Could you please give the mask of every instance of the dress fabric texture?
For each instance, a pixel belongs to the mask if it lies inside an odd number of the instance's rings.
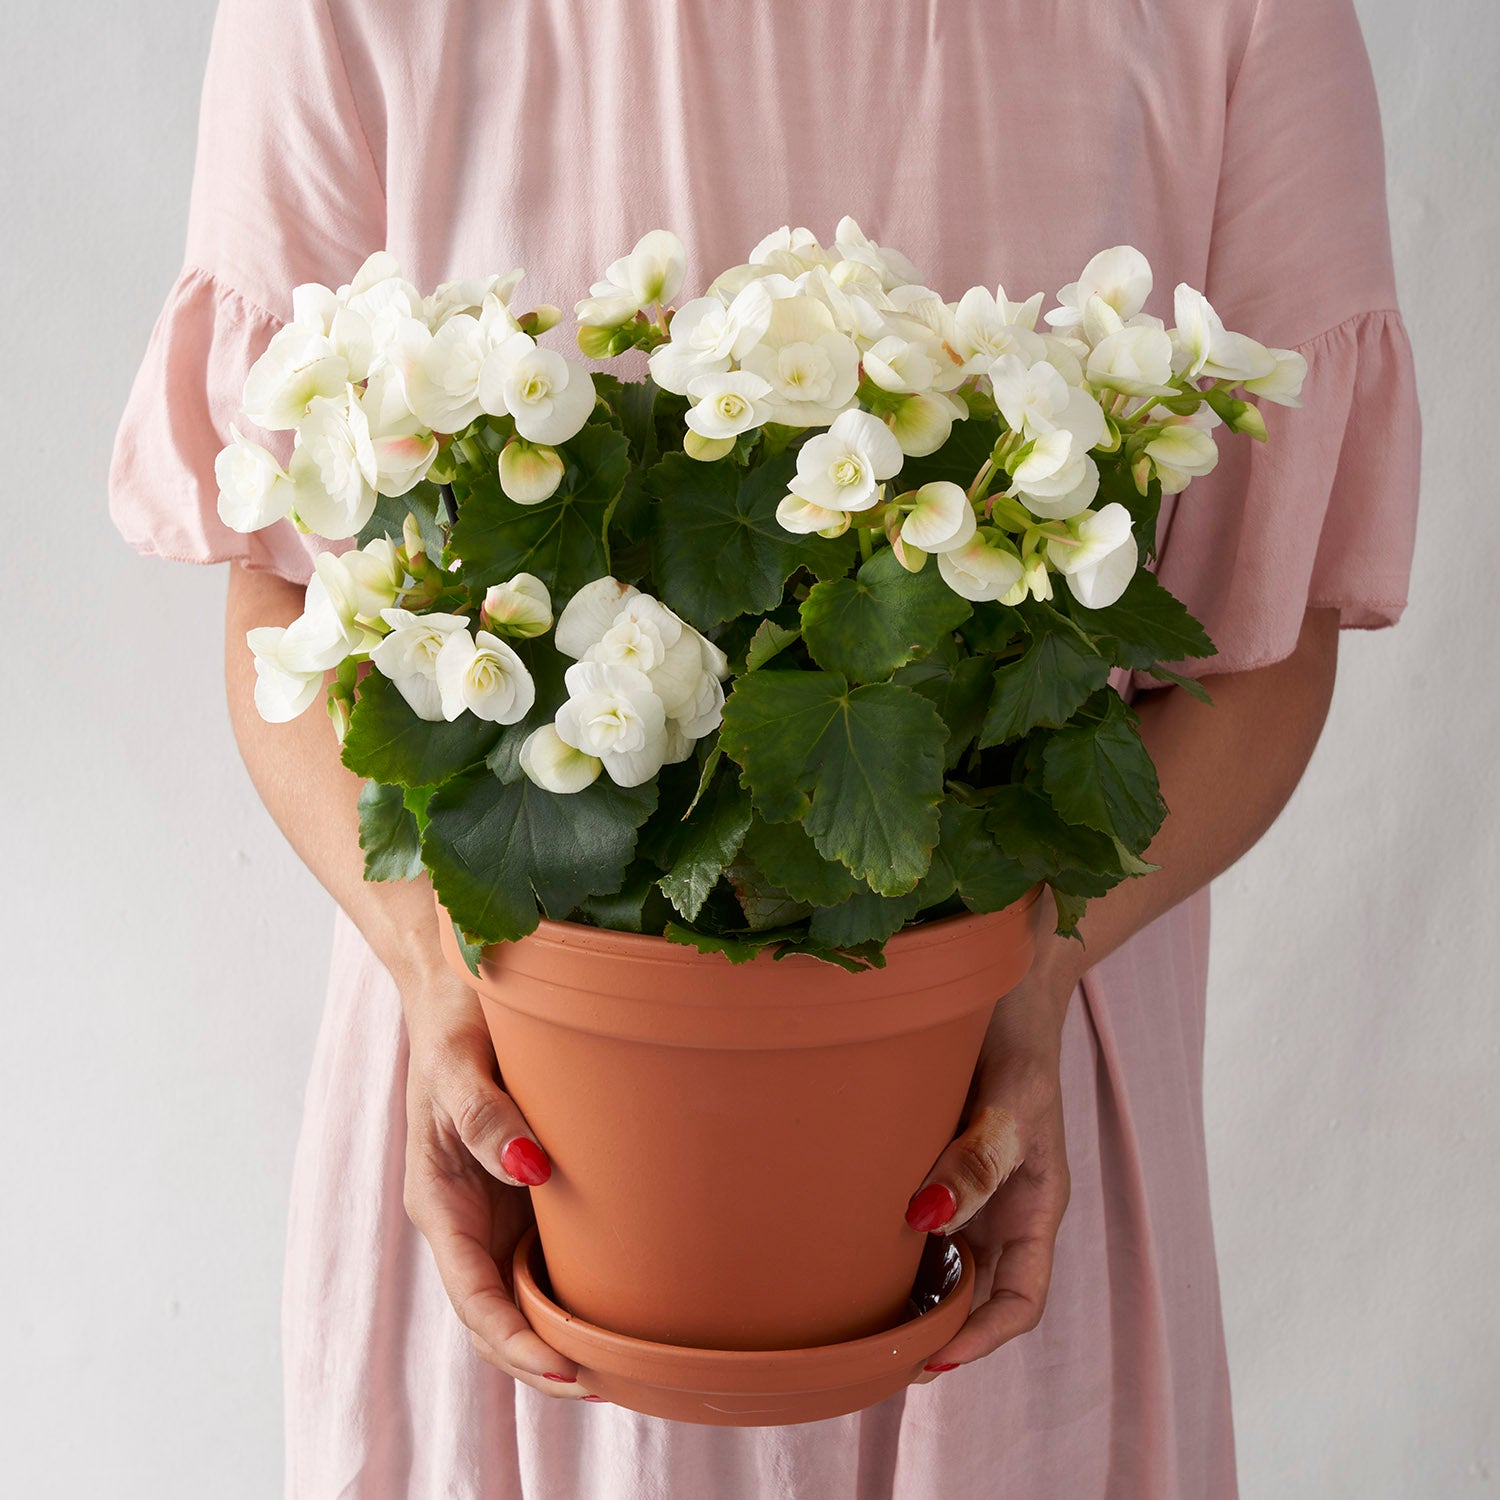
[[[1147,252],[1158,278],[1147,309],[1169,319],[1179,280],[1206,291],[1229,327],[1308,357],[1303,410],[1265,406],[1270,444],[1227,439],[1221,468],[1163,509],[1159,576],[1204,620],[1220,652],[1195,673],[1250,669],[1288,656],[1308,605],[1338,607],[1343,627],[1390,626],[1404,609],[1416,518],[1420,433],[1411,350],[1395,298],[1377,101],[1351,0],[1047,0],[861,0],[861,4],[685,0],[222,0],[207,70],[185,261],[156,325],[119,429],[109,487],[112,520],[140,552],[202,564],[230,560],[305,583],[315,545],[285,522],[243,537],[218,521],[212,461],[237,413],[246,369],[285,317],[297,282],[345,283],[369,251],[387,246],[422,290],[450,277],[526,268],[513,304],[571,303],[649,228],[674,228],[689,251],[682,303],[779,225],[807,225],[828,245],[841,214],[907,255],[950,301],[974,284],[1053,295],[1097,250],[1127,241]],[[540,1395],[479,1362],[402,1207],[405,1033],[390,976],[341,912],[292,1189],[284,1312],[288,1495],[297,1500],[980,1500],[1231,1500],[1236,1491],[1231,1413],[1204,1155],[1202,1084],[1208,892],[1165,915],[1087,973],[1068,1015],[1061,1066],[1074,1196],[1060,1234],[1050,1304],[1039,1329],[986,1358],[846,1418],[771,1430],[697,1427]],[[569,320],[542,341],[576,355]],[[641,356],[606,367],[638,379]]]

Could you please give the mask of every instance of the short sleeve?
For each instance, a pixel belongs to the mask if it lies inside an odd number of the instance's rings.
[[[306,583],[315,546],[284,519],[248,536],[232,531],[218,518],[214,458],[230,438],[230,422],[286,460],[289,434],[265,435],[239,417],[245,375],[290,311],[292,288],[306,280],[341,285],[385,239],[385,198],[380,173],[362,128],[327,0],[222,0],[215,20],[200,104],[198,141],[184,262],[157,318],[116,434],[109,475],[109,515],[124,538],[141,553],[198,564],[233,560]]]
[[[1260,0],[1226,105],[1225,141],[1205,291],[1228,326],[1274,347],[1297,349],[1309,365],[1300,410],[1261,402],[1270,440],[1263,444],[1220,430],[1222,461],[1213,474],[1197,481],[1163,511],[1158,576],[1203,622],[1220,651],[1216,658],[1178,668],[1193,675],[1251,669],[1285,658],[1295,647],[1306,608],[1337,607],[1344,628],[1376,628],[1396,623],[1405,606],[1414,544],[1420,472],[1421,427],[1412,350],[1396,300],[1379,110],[1369,60],[1351,0]]]

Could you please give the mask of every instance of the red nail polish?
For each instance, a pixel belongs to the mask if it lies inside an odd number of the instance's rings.
[[[924,1365],[924,1370],[931,1372],[938,1373],[950,1371],[959,1367],[957,1363],[944,1363],[935,1365],[930,1364]]]
[[[508,1143],[501,1156],[501,1165],[507,1173],[528,1186],[540,1185],[548,1180],[551,1174],[550,1162],[535,1142],[525,1137],[519,1137]]]
[[[910,1227],[922,1232],[934,1231],[952,1218],[956,1210],[956,1197],[950,1188],[940,1183],[932,1183],[915,1195],[909,1204],[906,1213],[906,1220]]]
[[[589,1394],[581,1398],[585,1401],[594,1402],[604,1402],[608,1399],[596,1394]]]
[[[572,1383],[576,1383],[576,1377],[572,1377],[557,1373],[549,1372],[544,1372],[544,1378],[559,1382]]]

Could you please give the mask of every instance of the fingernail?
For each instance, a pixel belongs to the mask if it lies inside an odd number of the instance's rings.
[[[906,1211],[906,1220],[910,1227],[921,1232],[932,1232],[952,1218],[956,1210],[956,1197],[950,1188],[940,1183],[932,1183],[915,1195],[910,1202]]]
[[[559,1382],[572,1383],[576,1383],[576,1377],[552,1372],[544,1372],[544,1378]]]
[[[502,1167],[510,1175],[528,1186],[540,1185],[549,1179],[551,1172],[550,1162],[537,1144],[529,1138],[517,1137],[506,1146],[501,1156]]]
[[[940,1373],[953,1370],[959,1367],[957,1363],[944,1363],[935,1365],[931,1364],[924,1365],[924,1370],[929,1372]]]
[[[585,1401],[594,1402],[605,1402],[608,1399],[596,1394],[589,1394],[581,1398]]]

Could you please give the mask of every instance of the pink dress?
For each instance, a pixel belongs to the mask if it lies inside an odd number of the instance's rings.
[[[245,370],[289,310],[295,282],[344,282],[369,250],[388,245],[417,284],[524,266],[519,304],[571,302],[648,228],[672,227],[689,249],[689,296],[780,224],[809,226],[828,244],[841,214],[903,251],[950,300],[973,284],[1055,293],[1097,249],[1128,241],[1146,251],[1158,275],[1150,310],[1168,317],[1178,280],[1205,289],[1231,327],[1308,356],[1304,411],[1266,407],[1270,444],[1226,443],[1226,462],[1166,514],[1160,576],[1202,617],[1221,650],[1208,672],[1256,667],[1289,654],[1307,605],[1337,606],[1346,627],[1389,626],[1405,605],[1418,487],[1419,421],[1410,349],[1395,300],[1376,97],[1351,0],[1046,0],[586,0],[223,0],[209,62],[185,264],[155,329],[120,428],[111,478],[111,517],[141,552],[202,563],[230,560],[305,582],[310,553],[287,522],[247,538],[217,521],[212,460],[236,414]],[[1059,1239],[1051,1302],[1041,1328],[991,1356],[855,1415],[800,1427],[736,1430],[677,1425],[611,1406],[550,1400],[479,1363],[402,1208],[404,1035],[395,990],[363,939],[341,913],[294,1179],[285,1290],[287,1493],[299,1500],[929,1500],[1231,1500],[1237,1484],[1200,1107],[1209,898],[1198,893],[1090,971],[1067,1021],[1062,1069],[1074,1196]],[[568,325],[545,341],[569,349]]]

